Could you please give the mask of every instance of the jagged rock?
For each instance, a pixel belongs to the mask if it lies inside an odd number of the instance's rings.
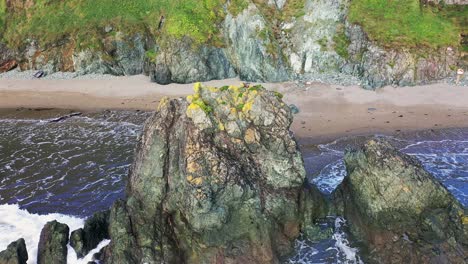
[[[345,155],[345,162],[348,175],[334,194],[335,199],[341,211],[351,224],[351,231],[357,238],[367,244],[367,248],[370,255],[368,261],[372,263],[464,263],[468,244],[468,227],[467,216],[461,204],[451,195],[449,191],[430,174],[422,166],[415,158],[401,153],[387,142],[379,140],[370,140],[357,150],[347,151]]]
[[[6,250],[0,252],[0,264],[26,264],[28,259],[28,255],[25,243],[25,240],[22,238],[18,240],[9,244]]]
[[[259,37],[259,33],[263,30],[268,31],[268,25],[261,13],[254,4],[250,4],[244,11],[235,17],[230,14],[226,16],[223,27],[224,37],[228,40],[229,44],[226,49],[229,60],[234,66],[240,78],[245,81],[268,82],[277,82],[291,79],[290,70],[283,58],[280,46],[275,39],[270,37],[264,38]]]
[[[127,200],[115,202],[110,215],[110,230],[111,242],[104,252],[105,263],[275,263],[291,251],[292,242],[298,235],[303,226],[326,214],[328,209],[320,193],[314,188],[304,189],[305,173],[302,157],[289,130],[292,120],[292,115],[287,105],[283,103],[280,94],[268,91],[260,86],[227,86],[219,88],[206,87],[196,84],[194,94],[186,99],[162,100],[157,112],[148,121],[138,145],[136,159],[131,169],[127,187]]]
[[[38,247],[37,264],[67,264],[67,246],[69,239],[69,227],[65,224],[60,223],[54,220],[55,221],[48,222],[44,227],[41,232]]]
[[[234,69],[222,49],[204,45],[192,44],[192,40],[185,38],[180,40],[173,39],[169,40],[160,47],[156,53],[156,57],[153,62],[148,64],[148,69],[144,70],[149,73],[151,80],[161,84],[176,83],[189,83],[199,81],[207,81],[215,79],[224,79],[236,76]]]
[[[348,48],[349,56],[348,64],[343,66],[342,70],[347,73],[359,76],[362,80],[362,86],[367,89],[373,89],[382,87],[388,85],[395,85],[404,86],[428,83],[453,75],[457,64],[457,59],[460,53],[454,48],[450,47],[424,52],[424,57],[413,50],[403,49],[396,50],[388,48],[383,48],[378,46],[367,38],[366,34],[360,26],[347,24],[346,29],[346,33],[350,40],[350,44]]]
[[[316,0],[306,0],[304,7],[304,16],[298,17],[287,23],[283,23],[282,29],[285,33],[283,42],[283,52],[289,59],[290,66],[296,74],[302,75],[330,73],[331,74],[337,74],[344,63],[346,58],[342,58],[335,50],[336,43],[334,41],[335,37],[345,21],[347,8],[343,8],[346,1],[340,0],[332,0],[328,1]]]
[[[109,239],[109,234],[108,230],[109,222],[109,211],[104,211],[96,213],[91,217],[86,220],[83,228],[80,228],[72,232],[70,238],[70,244],[77,254],[78,257],[80,258],[86,255],[100,243],[103,239]]]
[[[13,50],[12,50],[2,43],[0,43],[0,72],[4,72],[10,70],[15,67],[17,66],[17,62],[15,59],[15,54]]]

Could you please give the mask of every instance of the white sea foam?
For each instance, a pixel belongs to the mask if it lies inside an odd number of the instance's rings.
[[[56,220],[61,223],[67,224],[70,228],[70,232],[84,226],[84,220],[76,217],[59,214],[50,214],[44,215],[32,214],[25,210],[20,209],[18,205],[15,204],[11,205],[0,205],[0,251],[5,249],[12,242],[22,238],[25,240],[29,258],[27,264],[35,264],[37,260],[37,250],[41,231],[45,224],[50,221]],[[100,249],[107,245],[111,241],[107,240],[100,243],[97,248],[92,251],[84,259],[77,259],[76,254],[72,248],[68,246],[68,264],[79,264],[86,263],[91,260],[94,253],[99,252]]]
[[[339,261],[338,263],[354,264],[363,264],[363,263],[358,254],[358,249],[351,247],[349,242],[347,238],[347,235],[343,229],[346,224],[345,218],[337,217],[335,220],[335,232],[332,237],[336,241],[335,245],[339,252],[339,254],[343,255],[344,259],[343,261]]]

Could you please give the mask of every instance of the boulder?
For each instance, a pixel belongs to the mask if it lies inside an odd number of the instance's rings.
[[[369,254],[368,263],[464,263],[468,244],[468,217],[461,204],[452,196],[450,192],[429,173],[422,166],[415,158],[400,152],[385,141],[374,139],[367,142],[360,148],[356,150],[348,150],[345,155],[345,162],[348,175],[333,195],[339,209],[351,224],[351,231],[356,238],[367,245],[366,250]]]
[[[69,227],[65,224],[60,223],[54,220],[55,221],[48,222],[44,227],[41,232],[38,247],[37,264],[67,264],[67,246],[69,239]]]
[[[315,188],[304,189],[305,173],[302,157],[294,138],[289,130],[292,120],[291,112],[278,93],[268,91],[260,86],[228,86],[217,88],[195,84],[195,94],[184,99],[162,100],[156,113],[147,122],[137,148],[137,154],[128,179],[126,200],[115,203],[110,212],[110,231],[111,242],[103,254],[104,263],[275,263],[292,251],[293,242],[305,225],[326,214],[327,208],[322,196]]]
[[[26,247],[25,240],[22,238],[18,240],[9,244],[6,250],[0,252],[0,264],[26,264],[28,259],[28,255]]]
[[[76,230],[71,233],[70,240],[70,244],[77,254],[78,258],[82,258],[98,245],[101,241],[105,239],[109,239],[108,224],[109,226],[109,211],[105,211],[96,213],[91,217],[86,220],[84,227]]]

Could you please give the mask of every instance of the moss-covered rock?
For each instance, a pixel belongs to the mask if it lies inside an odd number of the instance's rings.
[[[292,242],[304,227],[327,212],[326,202],[317,190],[304,188],[305,174],[302,157],[289,130],[292,118],[289,108],[275,93],[258,86],[229,86],[218,88],[195,84],[195,93],[186,99],[162,100],[157,112],[147,123],[138,147],[137,155],[130,174],[126,201],[116,203],[111,211],[110,224],[111,243],[105,254],[106,263],[137,263],[141,262],[190,263],[276,263],[292,250]]]
[[[335,200],[339,209],[351,224],[351,231],[360,240],[367,244],[370,263],[463,263],[466,256],[468,236],[468,224],[463,220],[467,215],[461,204],[451,195],[449,191],[430,174],[422,166],[415,158],[401,153],[387,142],[378,140],[370,140],[357,150],[347,151],[345,155],[345,162],[348,175],[334,194]]]
[[[9,244],[6,250],[0,252],[0,264],[26,264],[28,259],[28,255],[26,247],[25,240],[21,238],[21,239],[18,240]]]
[[[69,239],[69,227],[65,224],[60,223],[54,220],[55,221],[48,222],[41,231],[40,238],[38,246],[37,264],[67,264],[67,252],[68,254],[67,246]]]
[[[94,214],[94,215],[86,220],[83,228],[80,228],[72,232],[70,236],[70,244],[75,251],[78,257],[80,258],[86,255],[100,243],[103,239],[109,239],[109,233],[108,229],[109,223],[109,211],[103,211]]]

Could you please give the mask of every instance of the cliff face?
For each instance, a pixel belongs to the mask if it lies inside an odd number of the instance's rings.
[[[194,94],[186,99],[163,100],[156,114],[148,120],[137,150],[136,159],[132,167],[127,186],[127,199],[114,205],[110,214],[110,230],[111,243],[105,252],[104,263],[278,263],[281,258],[291,252],[292,242],[303,228],[317,218],[326,214],[326,203],[317,191],[304,189],[305,172],[301,155],[288,129],[292,121],[290,110],[281,100],[281,95],[266,90],[260,86],[250,87],[206,87],[196,84]]]
[[[341,73],[353,75],[361,79],[364,88],[374,88],[389,84],[409,85],[436,80],[453,74],[456,68],[463,65],[464,48],[460,47],[460,33],[466,32],[466,20],[462,20],[467,11],[463,6],[455,8],[443,6],[438,9],[426,2],[409,1],[412,13],[394,18],[394,22],[404,28],[405,18],[412,19],[419,7],[428,20],[412,22],[421,25],[421,34],[414,36],[406,36],[420,30],[412,28],[398,32],[398,27],[381,30],[366,26],[365,21],[380,20],[374,17],[364,20],[354,19],[351,12],[367,12],[373,10],[372,1],[324,0],[231,0],[189,1],[182,6],[163,0],[153,2],[140,0],[137,4],[125,0],[111,8],[102,0],[96,10],[102,10],[102,14],[94,10],[92,2],[71,0],[45,2],[30,0],[7,0],[4,7],[6,11],[2,16],[5,44],[1,48],[0,65],[15,60],[22,69],[42,69],[49,72],[62,71],[75,71],[81,73],[107,73],[119,75],[128,75],[146,73],[153,81],[164,84],[173,82],[182,83],[228,78],[237,76],[246,81],[275,82],[300,78],[307,79],[322,74],[335,75]],[[436,31],[441,26],[447,26],[447,42],[436,32],[432,35],[424,30],[431,27]],[[466,1],[445,2],[444,4],[465,5]],[[458,35],[455,27],[449,21],[460,21]],[[393,37],[380,31],[397,31]],[[424,25],[432,19],[441,23]],[[53,16],[50,21],[42,17]],[[79,21],[71,24],[67,19]],[[65,23],[62,29],[58,23]],[[95,18],[101,16],[102,22]]]

